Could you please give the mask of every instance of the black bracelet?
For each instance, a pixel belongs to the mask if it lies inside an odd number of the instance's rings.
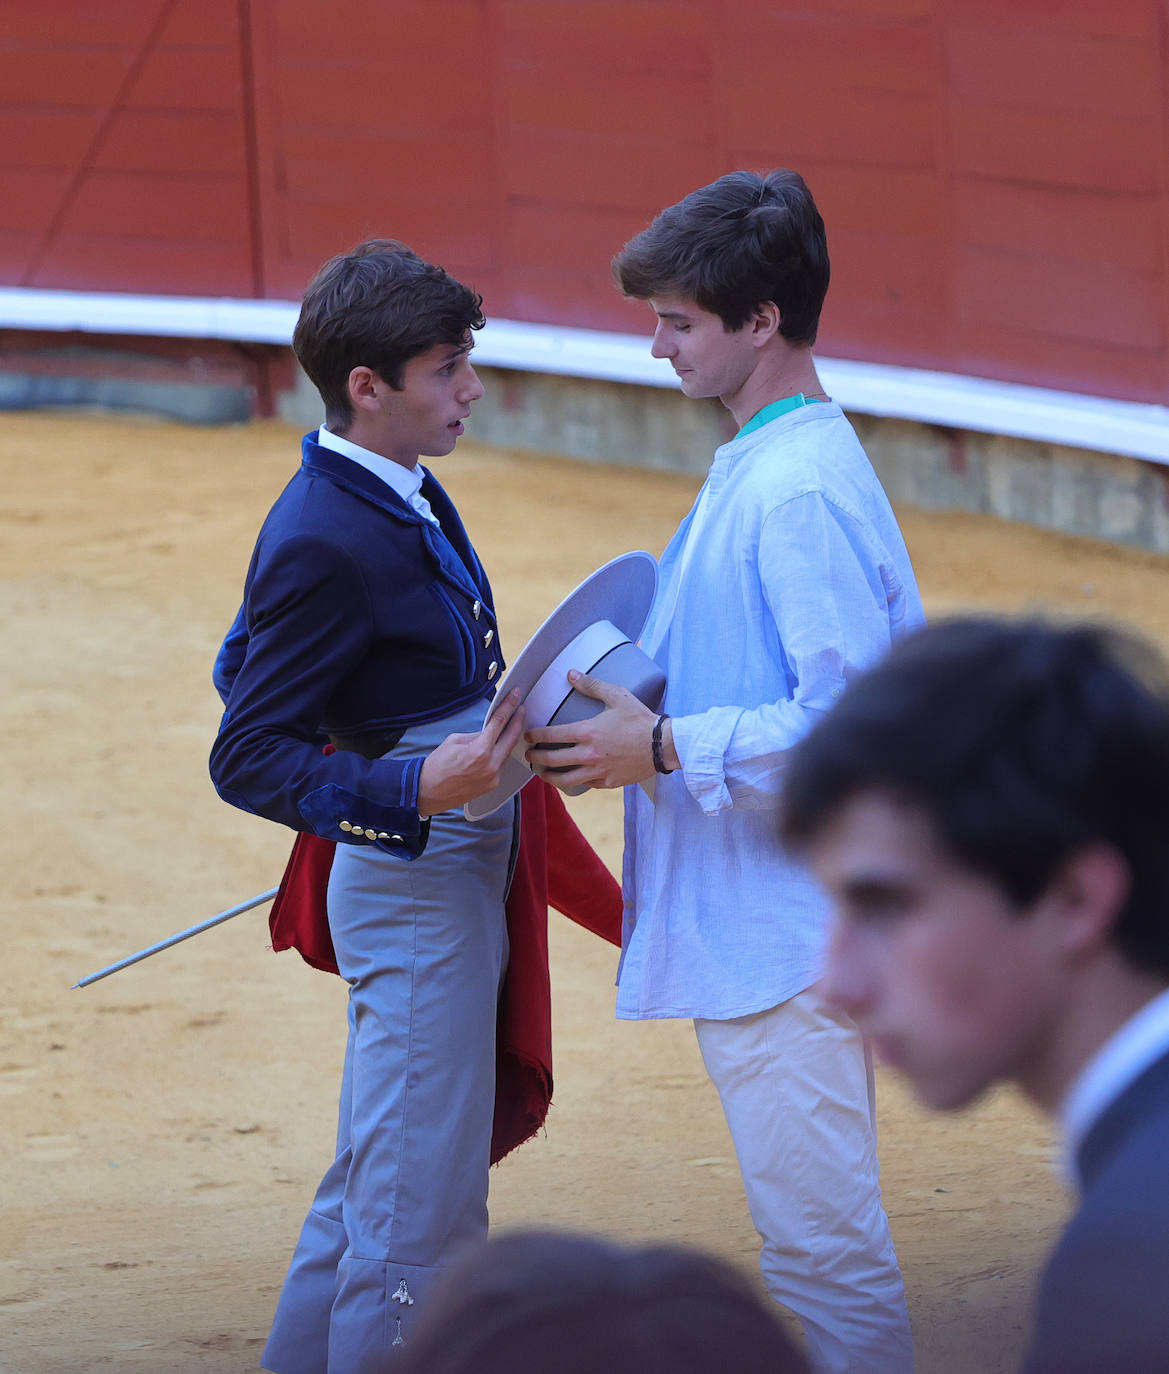
[[[664,722],[670,718],[665,714],[660,714],[657,719],[653,728],[651,743],[652,758],[655,771],[660,774],[669,774],[676,770],[665,766],[662,750],[662,731]]]

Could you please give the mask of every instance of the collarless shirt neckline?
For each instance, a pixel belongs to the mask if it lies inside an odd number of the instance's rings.
[[[770,403],[759,410],[740,428],[735,436],[736,439],[751,433],[783,415],[809,405],[821,403],[819,398],[808,399],[802,392]]]

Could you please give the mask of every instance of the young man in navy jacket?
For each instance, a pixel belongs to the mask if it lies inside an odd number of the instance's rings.
[[[462,817],[462,804],[492,788],[519,735],[520,718],[506,708],[480,728],[503,664],[489,584],[454,505],[417,458],[451,453],[481,386],[470,362],[473,334],[484,323],[479,296],[398,243],[378,239],[324,265],[306,292],[293,342],[296,356],[325,401],[325,425],[303,439],[302,465],[273,506],[260,532],[246,578],[243,604],[216,661],[215,680],[226,706],[210,761],[219,795],[242,809],[337,842],[328,891],[329,924],[340,972],[350,984],[349,1025],[335,1161],[323,1178],[296,1247],[262,1363],[277,1374],[372,1374],[389,1366],[432,1279],[465,1244],[485,1233],[488,1162],[493,1110],[496,1008],[507,952],[504,903],[517,832],[514,804],[473,825]]]

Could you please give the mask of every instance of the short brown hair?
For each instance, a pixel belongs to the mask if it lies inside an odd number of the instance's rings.
[[[664,1246],[633,1250],[579,1234],[534,1232],[497,1237],[474,1249],[445,1274],[419,1324],[405,1342],[403,1374],[510,1374],[526,1370],[555,1374],[705,1374],[724,1369],[740,1374],[804,1374],[808,1367],[772,1311],[736,1270],[699,1252]]]
[[[614,276],[624,295],[641,300],[676,293],[720,317],[728,332],[741,328],[764,302],[774,302],[781,314],[780,332],[789,342],[813,344],[831,274],[824,225],[808,187],[798,172],[780,169],[764,175],[746,171],[731,172],[661,212],[646,229],[629,241],[612,262]]]
[[[326,262],[316,274],[305,293],[293,338],[293,352],[324,400],[328,427],[342,434],[353,418],[347,390],[348,377],[354,367],[366,365],[394,389],[401,389],[405,363],[439,344],[459,345],[484,324],[481,296],[396,240],[374,238]]]

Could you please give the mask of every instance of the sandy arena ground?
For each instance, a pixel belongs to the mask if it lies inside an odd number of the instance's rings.
[[[17,1374],[99,1370],[236,1374],[254,1370],[291,1245],[331,1146],[344,1030],[343,983],[267,950],[266,907],[84,990],[69,990],[75,979],[276,883],[291,835],[221,804],[211,790],[205,760],[219,712],[208,674],[215,648],[235,609],[255,530],[296,462],[298,435],[274,423],[212,431],[94,416],[0,416],[7,796],[3,972],[0,993],[0,1124],[5,1182],[0,1229],[0,1372]],[[687,1023],[618,1024],[612,1015],[615,951],[553,914],[552,938],[556,1033],[556,1099],[546,1132],[493,1173],[493,1224],[549,1224],[704,1245],[754,1274],[756,1247],[726,1129]],[[1024,1333],[1033,1274],[1065,1213],[1048,1127],[1012,1093],[1002,1092],[962,1116],[930,1118],[886,1075],[879,1083],[884,1193],[907,1280],[922,1374],[982,1374],[1013,1369]],[[637,546],[658,553],[698,487],[692,479],[482,450],[469,443],[440,465],[491,573],[511,652],[577,580],[607,558]],[[1169,561],[983,518],[900,511],[930,613],[966,607],[1037,608],[1124,618],[1169,647]],[[607,862],[619,863],[619,799],[599,793],[574,805]]]

